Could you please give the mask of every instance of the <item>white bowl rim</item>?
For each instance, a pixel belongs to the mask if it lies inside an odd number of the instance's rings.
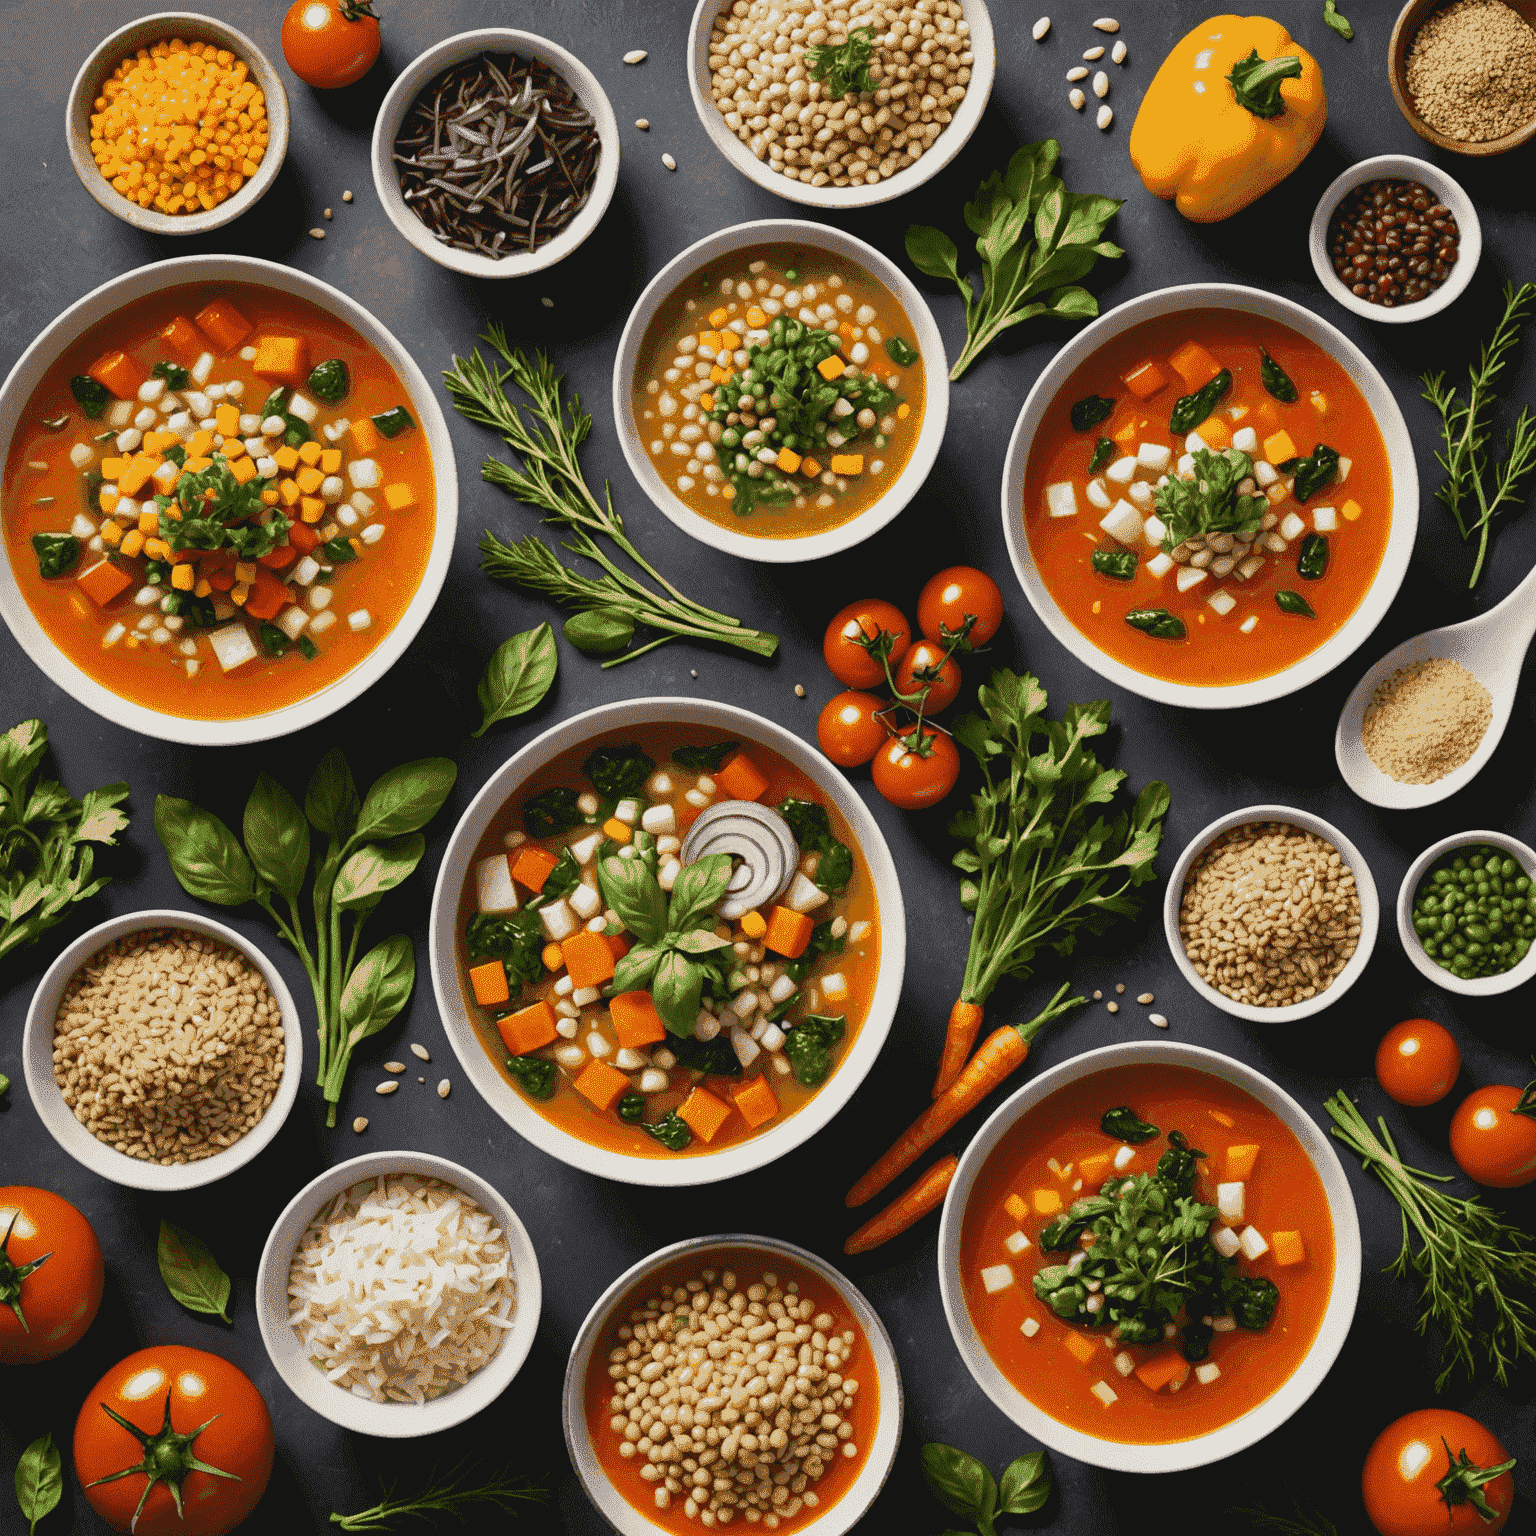
[[[1155,1039],[1122,1042],[1070,1057],[1022,1086],[992,1113],[964,1152],[941,1212],[938,1252],[941,1296],[947,1321],[961,1358],[986,1395],[1013,1422],[1057,1453],[1118,1472],[1155,1473],[1185,1471],[1233,1456],[1275,1430],[1304,1404],[1331,1369],[1347,1337],[1358,1301],[1362,1256],[1358,1216],[1348,1179],[1328,1136],[1289,1093],[1254,1068],[1231,1056],[1182,1042]],[[1204,1435],[1163,1443],[1125,1443],[1096,1437],[1061,1423],[1036,1406],[1003,1376],[973,1329],[957,1275],[965,1206],[978,1175],[1003,1135],[1027,1112],[1062,1087],[1105,1069],[1166,1061],[1224,1079],[1278,1115],[1309,1156],[1323,1186],[1333,1228],[1334,1274],[1328,1303],[1311,1346],[1296,1370],[1276,1391],[1244,1415]]]
[[[1484,843],[1496,846],[1517,859],[1526,875],[1536,881],[1536,850],[1508,834],[1484,828],[1453,834],[1431,844],[1410,865],[1399,888],[1396,910],[1398,936],[1410,961],[1421,974],[1443,990],[1470,997],[1492,997],[1512,991],[1536,976],[1536,943],[1516,966],[1496,976],[1461,979],[1428,959],[1412,923],[1412,906],[1417,887],[1432,863],[1447,853],[1466,846]]]
[[[1001,496],[1004,535],[1014,572],[1037,616],[1058,642],[1097,674],[1133,693],[1158,702],[1198,709],[1230,709],[1274,700],[1301,689],[1336,668],[1362,645],[1386,614],[1406,574],[1418,526],[1419,487],[1412,440],[1391,389],[1364,353],[1329,321],[1289,299],[1242,285],[1208,282],[1160,288],[1117,305],[1071,338],[1038,376],[1021,409],[1007,450]],[[1065,615],[1039,577],[1029,546],[1022,513],[1023,483],[1035,432],[1044,410],[1077,366],[1107,341],[1140,322],[1179,309],[1231,309],[1262,316],[1299,332],[1344,365],[1370,407],[1386,448],[1392,477],[1392,524],[1377,574],[1353,613],[1330,638],[1284,671],[1247,682],[1206,687],[1172,682],[1132,668],[1105,653]]]
[[[1426,319],[1444,310],[1467,290],[1480,260],[1482,248],[1481,225],[1474,203],[1450,173],[1420,158],[1399,154],[1385,154],[1364,159],[1342,171],[1328,186],[1316,206],[1309,229],[1308,243],[1312,265],[1324,290],[1341,305],[1364,318],[1388,324],[1404,324]],[[1457,220],[1459,244],[1457,263],[1449,279],[1423,300],[1389,309],[1356,297],[1334,271],[1327,257],[1327,231],[1333,215],[1346,194],[1367,181],[1386,178],[1405,178],[1419,181],[1451,208]]]
[[[255,1303],[262,1340],[274,1369],[291,1392],[307,1407],[341,1427],[380,1438],[405,1439],[445,1431],[486,1410],[515,1379],[534,1343],[542,1308],[542,1280],[535,1247],[515,1209],[495,1185],[471,1169],[435,1154],[402,1149],[369,1152],[331,1166],[302,1187],[287,1203],[264,1241],[255,1284]],[[491,1361],[458,1387],[424,1404],[378,1403],[334,1386],[300,1351],[299,1342],[287,1320],[286,1282],[292,1255],[316,1211],[333,1196],[364,1181],[391,1174],[417,1174],[442,1180],[468,1195],[495,1218],[507,1240],[517,1292],[514,1323]],[[280,1234],[292,1233],[286,1252],[280,1259],[275,1248]]]
[[[599,705],[553,725],[525,745],[488,779],[455,824],[439,868],[430,910],[428,944],[434,999],[449,1043],[480,1097],[527,1143],[581,1171],[622,1183],[659,1187],[701,1186],[756,1170],[804,1143],[840,1112],[860,1086],[886,1041],[899,999],[905,964],[905,911],[894,861],[872,815],[838,770],[789,730],[739,707],[701,698],[650,696]],[[647,723],[701,725],[733,731],[780,754],[807,774],[850,824],[868,866],[880,913],[880,960],[875,989],[863,1024],[833,1075],[803,1107],[769,1130],[716,1151],[666,1159],[634,1156],[591,1145],[542,1115],[504,1080],[465,1013],[457,972],[457,917],[460,892],[469,874],[471,856],[487,825],[530,774],[581,742],[607,732],[640,727]]]
[[[369,156],[375,189],[391,225],[420,253],[448,269],[470,276],[498,279],[526,276],[554,265],[579,247],[602,221],[617,186],[622,137],[611,103],[595,75],[577,56],[542,35],[515,28],[490,27],[456,33],[429,47],[412,61],[393,82],[375,117]],[[567,82],[594,118],[601,146],[597,172],[588,201],[576,218],[553,240],[535,250],[496,260],[452,248],[430,237],[423,222],[406,208],[397,180],[391,173],[393,143],[404,115],[425,84],[437,74],[481,52],[519,52],[553,67]]]
[[[1289,1023],[1320,1013],[1344,995],[1357,982],[1368,965],[1379,935],[1380,915],[1379,893],[1367,862],[1354,843],[1329,822],[1309,811],[1269,802],[1230,812],[1211,822],[1188,842],[1169,876],[1163,901],[1164,935],[1180,973],[1202,999],[1236,1017],[1259,1024]],[[1178,930],[1184,884],[1194,860],[1218,837],[1237,826],[1270,821],[1287,822],[1331,842],[1354,874],[1361,910],[1361,932],[1355,951],[1341,973],[1326,990],[1300,1003],[1270,1009],[1237,1002],[1218,992],[1198,975],[1184,950]]]
[[[257,943],[221,922],[197,912],[164,907],[127,912],[99,923],[62,948],[35,987],[28,1009],[22,1040],[23,1071],[30,1099],[46,1130],[66,1153],[97,1175],[119,1186],[157,1192],[178,1192],[213,1185],[253,1160],[274,1138],[292,1110],[304,1072],[304,1029],[300,1014],[280,973]],[[168,1167],[121,1153],[92,1135],[63,1102],[52,1069],[54,1027],[59,1000],[70,978],[86,961],[114,941],[157,928],[187,929],[216,939],[241,953],[259,970],[278,1005],[284,1029],[284,1068],[276,1093],[261,1120],[232,1146],[207,1158]]]
[[[621,447],[631,472],[648,498],[676,527],[703,543],[728,554],[763,563],[793,563],[819,559],[853,547],[885,527],[911,502],[933,469],[946,430],[949,405],[948,365],[942,335],[922,294],[895,262],[867,243],[832,226],[801,219],[774,218],[747,221],[710,233],[676,255],[651,279],[629,313],[617,350],[612,378],[612,404]],[[903,470],[866,511],[826,531],[785,538],[757,537],[735,532],[696,513],[666,485],[652,465],[631,406],[630,385],[647,329],[659,308],[690,271],[724,254],[755,245],[788,243],[820,248],[860,264],[899,301],[912,321],[925,371],[925,406],[917,440]]]
[[[728,1248],[756,1250],[788,1259],[817,1276],[840,1295],[864,1329],[874,1362],[880,1397],[874,1439],[854,1482],[834,1504],[798,1529],[821,1536],[842,1536],[864,1516],[888,1479],[898,1449],[904,1418],[904,1392],[898,1358],[885,1324],[863,1293],[829,1263],[810,1251],[780,1239],[745,1233],[728,1233],[676,1241],[640,1259],[612,1282],[589,1310],[572,1345],[562,1388],[562,1419],[569,1457],[591,1502],[622,1536],[652,1536],[668,1528],[658,1526],[620,1495],[606,1475],[594,1475],[591,1463],[597,1461],[585,1417],[586,1377],[594,1349],[611,1312],[626,1293],[680,1258]]]
[[[960,153],[977,128],[988,103],[996,76],[996,40],[985,0],[966,0],[965,19],[970,24],[973,56],[972,77],[958,111],[930,148],[917,161],[876,184],[858,188],[812,187],[765,168],[726,126],[709,93],[708,44],[714,15],[723,9],[728,0],[699,0],[688,31],[689,86],[696,114],[713,144],[734,168],[759,186],[789,201],[828,210],[858,209],[897,199],[937,175]]]
[[[192,283],[242,282],[305,299],[352,327],[393,368],[414,408],[419,429],[427,436],[435,485],[436,517],[431,553],[416,592],[395,626],[358,664],[326,686],[293,703],[260,714],[206,720],[163,713],[122,698],[81,669],[48,635],[21,591],[11,560],[0,551],[0,614],[24,653],[75,701],[105,719],[146,736],[183,745],[219,746],[242,745],[295,733],[345,707],[386,674],[412,642],[437,600],[452,556],[458,517],[458,481],[451,439],[438,401],[410,352],[360,303],[326,282],[290,267],[242,254],[183,255],[133,269],[92,289],[57,316],[23,352],[0,387],[0,441],[7,456],[26,401],[63,350],[94,325],[148,293]]]

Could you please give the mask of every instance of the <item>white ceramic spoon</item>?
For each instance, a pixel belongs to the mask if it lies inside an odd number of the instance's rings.
[[[1424,632],[1397,646],[1365,674],[1346,700],[1336,730],[1335,754],[1342,776],[1355,793],[1366,801],[1390,809],[1418,808],[1440,801],[1464,787],[1480,772],[1500,742],[1510,716],[1523,660],[1536,628],[1536,572],[1536,568],[1492,610],[1469,621]],[[1492,719],[1475,753],[1464,765],[1430,785],[1403,785],[1380,771],[1364,750],[1361,730],[1365,711],[1379,683],[1402,667],[1422,660],[1445,657],[1458,661],[1486,687],[1492,702]]]

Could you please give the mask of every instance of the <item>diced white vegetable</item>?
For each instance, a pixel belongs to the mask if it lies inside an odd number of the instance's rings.
[[[1050,484],[1046,489],[1045,496],[1048,513],[1052,518],[1064,518],[1076,516],[1078,510],[1075,486],[1071,481]]]
[[[340,502],[345,492],[345,483],[340,475],[330,475],[323,479],[320,488],[321,498],[328,503],[336,503]]]
[[[811,912],[827,902],[829,896],[818,887],[801,872],[797,871],[784,904],[795,912],[806,913]]]
[[[1144,512],[1150,512],[1155,502],[1155,495],[1152,485],[1146,481],[1134,481],[1128,489],[1128,495],[1133,504],[1140,510]]]
[[[579,864],[585,865],[591,862],[605,838],[599,828],[572,841],[568,846]]]
[[[580,923],[565,899],[557,899],[539,908],[541,925],[547,940],[558,943],[576,931]]]
[[[553,1054],[557,1063],[568,1071],[574,1071],[581,1067],[586,1058],[586,1053],[580,1045],[569,1043],[556,1047]]]
[[[1239,628],[1242,633],[1247,634],[1251,634],[1257,626],[1257,616],[1251,615],[1243,621]]]
[[[306,422],[311,424],[319,414],[319,405],[299,392],[295,392],[290,401],[287,408],[288,412]]]
[[[785,1043],[786,1037],[784,1032],[776,1023],[768,1023],[759,1038],[759,1042],[763,1050],[772,1053],[781,1049]]]
[[[208,640],[223,671],[229,672],[257,657],[257,649],[244,625],[236,623],[213,631],[208,636]]]
[[[1035,1317],[1026,1317],[1021,1326],[1021,1331],[1025,1337],[1033,1337],[1040,1331],[1040,1323]]]
[[[670,1079],[665,1071],[653,1067],[644,1071],[640,1076],[639,1088],[642,1093],[649,1094],[664,1092],[669,1085]]]
[[[1154,515],[1146,519],[1143,526],[1143,536],[1145,541],[1149,546],[1160,547],[1163,543],[1167,533],[1166,526],[1158,516]]]
[[[327,610],[317,614],[312,620],[310,626],[310,635],[317,635],[322,633],[337,622],[335,611]]]
[[[1128,485],[1134,476],[1138,467],[1139,461],[1137,455],[1128,455],[1115,460],[1104,472],[1105,478],[1112,483],[1118,485]]]
[[[1288,541],[1298,538],[1306,529],[1306,522],[1295,510],[1287,513],[1280,523],[1278,530],[1281,537]]]
[[[1207,1361],[1197,1366],[1194,1373],[1198,1381],[1202,1384],[1210,1384],[1219,1378],[1221,1373],[1218,1365],[1213,1361]]]
[[[1164,552],[1160,552],[1145,562],[1145,569],[1151,574],[1159,578],[1163,577],[1175,564],[1170,555]]]
[[[1255,1227],[1248,1225],[1239,1235],[1239,1242],[1243,1255],[1250,1261],[1255,1261],[1269,1251],[1269,1245]]]
[[[642,830],[657,836],[676,834],[677,824],[675,809],[670,803],[648,807],[643,812],[640,819]]]
[[[270,479],[278,473],[278,467],[275,460],[267,454],[263,454],[254,458],[259,477]]]
[[[571,995],[571,1001],[579,1008],[589,1007],[598,1001],[601,995],[600,988],[590,986],[574,989]]]
[[[479,911],[483,913],[499,914],[516,912],[520,905],[505,853],[482,858],[477,867],[477,887]]]
[[[310,608],[314,611],[318,612],[329,607],[334,595],[333,589],[327,585],[320,584],[310,587],[307,601]]]
[[[319,574],[321,567],[309,554],[301,557],[294,567],[292,579],[299,584],[307,586],[312,583]]]
[[[1176,467],[1177,474],[1181,477],[1192,477],[1194,472],[1194,462],[1191,454],[1185,453],[1179,457]]]
[[[1258,439],[1257,432],[1252,427],[1242,427],[1233,433],[1233,447],[1242,452],[1251,455],[1258,450]]]
[[[646,1058],[639,1052],[631,1048],[626,1047],[618,1050],[615,1054],[613,1060],[614,1066],[620,1070],[628,1072],[638,1071],[646,1065]]]
[[[584,792],[578,797],[577,806],[579,811],[585,816],[595,816],[601,808],[601,802],[596,794],[591,792]]]
[[[166,380],[160,377],[153,377],[142,383],[137,392],[137,397],[140,402],[147,404],[152,404],[158,400],[167,388]]]
[[[353,611],[347,615],[348,627],[355,633],[360,633],[368,629],[372,622],[371,614],[366,608]]]
[[[1172,459],[1172,449],[1165,444],[1140,443],[1137,452],[1137,462],[1142,469],[1154,474],[1163,474],[1167,472]]]
[[[1337,512],[1333,506],[1318,507],[1313,510],[1313,528],[1319,532],[1329,532],[1336,531],[1338,524]]]
[[[1350,458],[1341,455],[1334,478],[1336,483],[1341,484],[1347,479],[1352,462]]]
[[[1127,1145],[1122,1145],[1117,1149],[1113,1159],[1113,1165],[1116,1171],[1121,1171],[1134,1160],[1135,1152],[1133,1148]]]
[[[731,999],[729,1006],[739,1019],[746,1019],[758,1008],[758,999],[755,991],[748,987],[743,989],[736,996]]]
[[[1176,576],[1176,588],[1181,593],[1186,592],[1207,578],[1207,570],[1194,568],[1186,565],[1180,567]]]
[[[658,871],[658,883],[664,891],[671,891],[682,869],[682,865],[675,856],[664,860]]]
[[[102,636],[101,644],[105,648],[113,646],[127,633],[126,626],[118,622],[111,625]]]
[[[1022,1230],[1014,1230],[1004,1241],[1003,1245],[1006,1251],[1015,1256],[1027,1250],[1032,1246],[1030,1240]]]
[[[1122,1377],[1129,1377],[1135,1369],[1135,1361],[1127,1351],[1123,1350],[1116,1354],[1113,1360],[1114,1367]]]
[[[207,382],[212,372],[215,361],[213,354],[207,350],[200,354],[190,370],[192,381],[200,388]]]
[[[88,539],[94,536],[97,530],[97,525],[82,513],[76,513],[70,527],[71,534],[80,539]]]
[[[788,975],[780,975],[770,986],[768,990],[770,999],[776,1005],[781,1003],[793,996],[796,990],[796,984]]]
[[[583,883],[577,887],[567,898],[573,911],[584,921],[594,917],[601,909],[601,898],[598,892]]]
[[[1118,1400],[1118,1395],[1106,1382],[1101,1380],[1095,1383],[1091,1389],[1092,1393],[1104,1406],[1108,1407]]]
[[[184,398],[187,405],[192,414],[201,421],[210,416],[212,409],[212,403],[207,395],[198,390],[193,390],[185,393]]]
[[[733,1028],[730,1037],[733,1050],[743,1068],[749,1068],[761,1053],[761,1047],[751,1037],[747,1031],[738,1026]]]
[[[1143,517],[1129,502],[1122,499],[1117,501],[1111,509],[1099,522],[1099,527],[1112,538],[1127,546],[1133,546],[1142,541],[1144,525]]]
[[[187,438],[193,435],[197,427],[190,413],[184,410],[172,413],[167,419],[166,426],[169,430],[175,431],[180,437]]]
[[[1240,1181],[1217,1184],[1217,1202],[1218,1210],[1222,1218],[1229,1223],[1235,1223],[1243,1221],[1244,1209],[1245,1184]]]
[[[1234,1332],[1237,1326],[1234,1318],[1229,1315],[1214,1317],[1211,1324],[1214,1332],[1219,1333]]]
[[[1011,1266],[1004,1263],[984,1267],[979,1274],[985,1291],[989,1294],[995,1294],[1013,1286],[1015,1282],[1014,1272]]]
[[[686,792],[684,798],[687,803],[698,808],[707,807],[710,799],[709,795],[696,787]]]
[[[638,799],[627,798],[619,801],[613,813],[616,819],[628,825],[634,825],[639,818],[642,808],[642,804]]]
[[[373,511],[377,503],[361,491],[355,491],[350,499],[350,503],[353,508],[365,517]]]
[[[722,1019],[702,1008],[696,1018],[694,1037],[702,1041],[708,1041],[717,1037],[722,1027]],[[652,1058],[660,1064],[661,1052],[657,1052]]]
[[[128,425],[134,414],[132,401],[118,401],[113,404],[107,413],[106,422],[108,427],[119,429]]]
[[[1207,599],[1207,603],[1218,615],[1225,616],[1236,606],[1236,600],[1226,589],[1216,589]]]
[[[1107,511],[1114,503],[1115,499],[1109,490],[1105,481],[1101,478],[1094,478],[1088,485],[1086,491],[1086,498],[1090,505],[1098,509]]]
[[[240,434],[244,437],[249,437],[260,432],[262,420],[258,414],[251,412],[245,412],[240,415],[238,425]]]
[[[1205,441],[1197,432],[1191,432],[1185,438],[1185,454],[1191,456],[1200,450],[1208,450],[1209,445]]]
[[[1260,460],[1255,462],[1254,469],[1254,478],[1260,488],[1266,488],[1275,484],[1280,478],[1277,470],[1267,461]]]
[[[309,623],[309,616],[302,608],[295,604],[289,604],[280,613],[275,621],[278,627],[292,640],[296,640]]]
[[[354,488],[363,489],[374,489],[381,483],[382,473],[379,466],[375,460],[366,457],[351,460],[346,467],[349,480]]]

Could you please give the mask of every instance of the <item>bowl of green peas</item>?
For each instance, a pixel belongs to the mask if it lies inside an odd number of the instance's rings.
[[[1461,832],[1431,845],[1413,862],[1400,888],[1397,910],[1399,934],[1408,957],[1422,974],[1446,990],[1469,996],[1489,996],[1511,991],[1536,975],[1536,852],[1516,839],[1492,830]]]

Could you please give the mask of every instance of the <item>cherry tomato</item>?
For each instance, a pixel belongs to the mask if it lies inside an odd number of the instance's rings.
[[[82,1337],[94,1319],[102,1298],[104,1279],[103,1253],[98,1238],[86,1217],[71,1203],[48,1191],[24,1186],[0,1186],[0,1364],[11,1365],[44,1361],[60,1355]]]
[[[904,615],[892,604],[876,599],[867,599],[850,604],[837,613],[828,625],[824,639],[824,658],[834,677],[849,688],[869,688],[885,682],[885,670],[879,659],[871,655],[858,638],[861,634],[872,642],[883,629],[893,637],[889,655],[893,668],[904,655],[911,642],[911,629]]]
[[[921,631],[931,641],[943,641],[946,629],[950,635],[960,632],[968,616],[975,618],[968,637],[973,645],[984,645],[998,631],[1003,615],[1003,600],[997,584],[982,571],[967,566],[954,566],[939,572],[926,583],[919,597],[918,614]]]
[[[872,773],[875,786],[885,799],[899,808],[910,810],[928,807],[943,799],[953,788],[959,773],[959,754],[952,738],[940,731],[922,731],[921,750],[910,750],[908,743],[911,733],[904,732],[881,748],[874,757]]]
[[[895,672],[895,681],[900,692],[910,695],[918,692],[926,685],[928,690],[923,712],[931,714],[941,711],[955,700],[961,685],[961,670],[952,656],[946,657],[944,646],[925,639],[917,642],[905,653]]]
[[[1499,1440],[1475,1419],[1448,1409],[1433,1408],[1409,1413],[1386,1427],[1373,1444],[1363,1464],[1362,1489],[1367,1514],[1381,1536],[1437,1536],[1464,1531],[1496,1536],[1505,1524],[1514,1501],[1514,1484],[1507,1469],[1482,1482],[1488,1472],[1513,1463]],[[1488,1518],[1479,1511],[1478,1503],[1486,1504]]]
[[[286,62],[296,75],[314,88],[339,88],[355,83],[372,67],[380,53],[380,29],[369,0],[295,0],[283,20],[281,39]]]
[[[1428,1019],[1408,1019],[1396,1025],[1380,1040],[1375,1059],[1376,1077],[1383,1090],[1398,1103],[1414,1107],[1422,1107],[1438,1102],[1450,1092],[1460,1071],[1461,1059],[1455,1040],[1445,1028]]]
[[[886,702],[867,692],[847,691],[833,697],[824,708],[818,720],[817,735],[821,750],[834,763],[844,768],[862,765],[872,759],[889,734],[883,722],[877,717]]]
[[[160,1345],[132,1353],[102,1377],[85,1401],[76,1422],[73,1447],[75,1471],[95,1512],[115,1531],[144,1536],[225,1536],[251,1514],[266,1488],[274,1463],[274,1429],[261,1393],[240,1369],[216,1355],[182,1345]],[[193,1459],[233,1476],[221,1477],[189,1467]],[[179,1483],[184,1514],[178,1512],[170,1483]],[[136,1434],[115,1421],[112,1412],[135,1427]],[[155,1481],[140,1465],[153,1463]],[[106,1481],[126,1469],[134,1469],[129,1476]]]
[[[1536,1090],[1536,1083],[1522,1090],[1506,1085],[1491,1085],[1474,1090],[1457,1108],[1450,1127],[1450,1145],[1455,1160],[1467,1176],[1486,1186],[1496,1188],[1517,1188],[1536,1181]]]

